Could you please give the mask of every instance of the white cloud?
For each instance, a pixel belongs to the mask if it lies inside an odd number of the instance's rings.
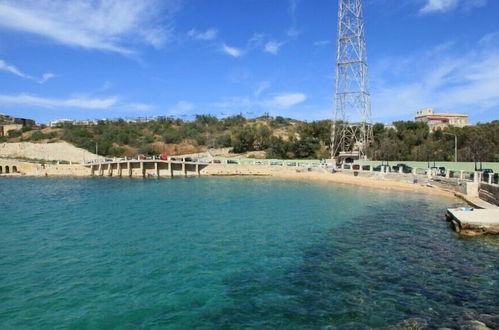
[[[332,42],[329,40],[321,40],[319,41],[315,41],[313,44],[314,46],[319,47],[323,47],[328,45]]]
[[[289,38],[295,38],[299,36],[302,32],[300,28],[298,28],[297,23],[296,13],[301,0],[290,0],[289,7],[288,9],[292,23],[290,27],[285,31]]]
[[[427,0],[427,2],[425,6],[420,9],[420,14],[425,14],[437,12],[446,12],[453,9],[457,7],[458,3],[458,0]]]
[[[188,36],[194,39],[201,40],[212,40],[216,38],[218,34],[218,30],[213,28],[211,28],[203,32],[193,29],[188,32]]]
[[[206,108],[214,108],[222,110],[224,115],[244,112],[253,114],[258,113],[270,112],[274,115],[288,115],[293,112],[293,106],[300,104],[307,100],[307,96],[302,93],[279,93],[270,97],[260,98],[256,94],[255,97],[239,96],[224,98],[219,101],[207,104]],[[301,111],[304,105],[299,108],[301,110],[294,113],[295,117],[305,117]],[[266,88],[267,87],[265,82],[263,82],[260,87]],[[316,115],[317,111],[313,114]]]
[[[295,15],[295,13],[301,0],[290,0],[289,10],[291,15]]]
[[[464,10],[470,10],[476,7],[478,7],[477,8],[486,6],[488,2],[488,0],[467,0],[462,3]]]
[[[27,75],[26,75],[14,66],[9,64],[2,60],[0,60],[0,70],[2,70],[18,76],[26,79],[30,79],[32,78]]]
[[[499,31],[497,32],[485,34],[479,41],[479,45],[483,47],[493,47],[497,45],[499,45]]]
[[[70,108],[93,109],[107,109],[117,104],[118,100],[116,97],[100,98],[92,98],[78,97],[62,99],[40,97],[27,94],[20,94],[16,95],[0,95],[0,104],[9,105],[16,105],[49,108]]]
[[[180,115],[185,114],[190,111],[194,109],[195,109],[195,105],[192,103],[184,101],[179,101],[178,103],[171,107],[167,109],[167,112],[172,115]]]
[[[269,89],[271,85],[269,81],[263,81],[259,83],[256,88],[254,94],[256,97],[260,96],[265,90]]]
[[[254,101],[246,97],[232,97],[228,98],[224,98],[223,100],[209,104],[211,106],[217,108],[230,110],[235,111],[239,111],[242,109],[246,110],[247,109],[254,107],[256,105]]]
[[[284,93],[275,96],[265,102],[266,105],[281,108],[288,108],[301,103],[305,101],[307,98],[306,94],[300,93]]]
[[[27,74],[24,73],[16,67],[2,60],[0,60],[0,70],[10,73],[22,78],[35,81],[41,84],[54,77],[56,76],[52,73],[44,73],[41,78],[36,78]]]
[[[247,43],[247,48],[252,49],[256,48],[260,48],[262,46],[265,36],[265,34],[261,33],[253,33],[253,34],[250,38]]]
[[[264,49],[265,52],[275,55],[279,52],[280,48],[284,43],[283,42],[271,41],[270,41],[265,44]]]
[[[138,103],[127,103],[129,104],[125,104],[119,108],[121,108],[122,107],[129,111],[148,111],[154,108],[150,104]]]
[[[105,91],[110,89],[114,86],[113,85],[110,81],[105,81],[100,89],[100,91]]]
[[[301,35],[303,32],[300,28],[293,26],[292,26],[285,31],[288,37],[293,38],[295,38]]]
[[[242,50],[234,47],[231,47],[225,44],[222,44],[222,51],[229,55],[233,57],[240,57],[245,54],[244,53]]]
[[[41,76],[43,77],[37,81],[41,84],[42,84],[48,80],[53,78],[56,76],[52,73],[45,73]]]
[[[416,110],[425,107],[432,107],[439,111],[465,112],[471,115],[482,112],[499,110],[499,44],[483,46],[479,41],[472,51],[464,52],[449,46],[444,47],[438,46],[432,51],[414,55],[397,69],[397,75],[406,79],[398,83],[388,82],[376,82],[372,91],[372,110],[374,118],[411,118]],[[385,67],[381,70],[374,68],[375,76],[383,76],[390,75],[393,70],[389,67]],[[396,62],[392,58],[387,61]]]
[[[74,0],[70,1],[58,0],[20,0],[16,1],[4,1],[0,3],[0,27],[39,35],[65,45],[116,52],[123,54],[132,54],[131,45],[138,42],[158,47],[164,44],[168,38],[170,32],[169,28],[164,28],[160,23],[159,14],[168,19],[176,9],[178,0],[169,0],[161,2],[157,0],[118,0],[96,1]]]
[[[460,8],[465,11],[472,10],[470,9],[486,6],[489,0],[426,0],[426,4],[421,8],[419,12],[420,14],[443,13],[453,10],[457,8]]]

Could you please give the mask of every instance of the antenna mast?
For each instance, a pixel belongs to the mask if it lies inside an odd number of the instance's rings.
[[[372,141],[372,129],[370,95],[368,89],[368,69],[366,51],[366,45],[364,33],[364,24],[361,0],[339,0],[338,21],[337,55],[336,60],[336,80],[335,103],[333,115],[331,143],[331,158],[336,160],[336,163],[351,162],[356,159],[366,158],[366,150]]]

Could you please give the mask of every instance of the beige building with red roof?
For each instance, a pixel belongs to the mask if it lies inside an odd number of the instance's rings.
[[[431,108],[426,108],[428,109],[423,109],[416,112],[415,121],[420,122],[426,122],[428,125],[431,131],[433,131],[439,128],[444,128],[450,126],[463,127],[469,125],[468,118],[468,114],[450,113],[437,113]]]

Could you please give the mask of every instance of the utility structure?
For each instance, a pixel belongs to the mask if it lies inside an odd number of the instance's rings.
[[[338,21],[337,55],[336,60],[336,79],[335,102],[333,113],[331,144],[331,158],[338,164],[345,162],[352,162],[356,159],[365,159],[367,148],[372,141],[372,130],[370,96],[368,89],[368,70],[362,6],[361,0],[339,0]]]

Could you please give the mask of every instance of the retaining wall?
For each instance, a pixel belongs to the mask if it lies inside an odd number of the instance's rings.
[[[499,185],[492,185],[485,183],[480,183],[479,188],[478,195],[479,193],[479,198],[492,204],[499,206]]]

